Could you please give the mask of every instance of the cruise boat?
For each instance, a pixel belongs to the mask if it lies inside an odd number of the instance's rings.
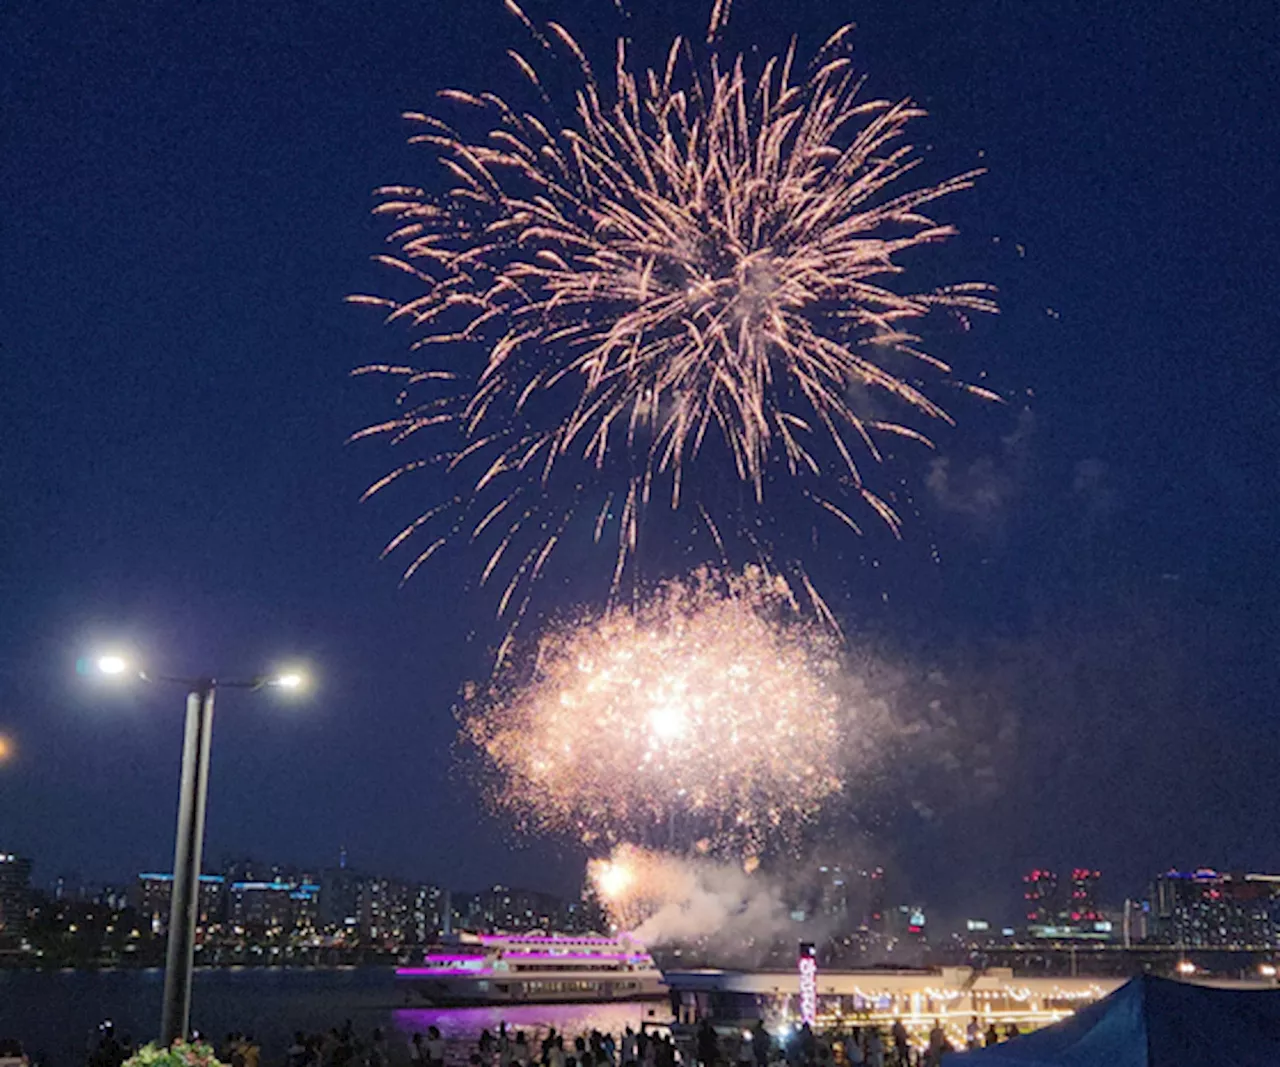
[[[611,937],[546,934],[479,935],[459,933],[428,949],[418,964],[397,967],[396,978],[428,1003],[443,1005],[480,1005],[510,1003],[599,1002],[660,998],[668,995],[661,973],[642,944],[625,935]]]

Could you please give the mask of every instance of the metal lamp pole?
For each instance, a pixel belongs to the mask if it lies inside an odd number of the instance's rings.
[[[188,690],[184,740],[161,1025],[161,1040],[163,1047],[188,1036],[195,938],[199,915],[200,882],[207,799],[215,690],[219,688],[238,688],[256,691],[268,685],[294,691],[306,685],[306,677],[297,671],[255,678],[250,681],[216,682],[212,677],[190,678],[151,675],[120,655],[98,656],[95,669],[102,674],[181,685]]]
[[[200,879],[207,798],[215,683],[211,678],[194,681],[187,697],[185,730],[168,936],[161,1027],[161,1042],[164,1047],[188,1035],[194,958],[194,944],[199,912]]]
[[[188,689],[183,754],[168,936],[161,1027],[162,1047],[187,1037],[189,1028],[195,937],[199,915],[200,880],[206,813],[215,690],[219,688],[236,688],[256,691],[268,685],[296,689],[304,682],[300,674],[258,677],[250,681],[218,682],[211,678],[185,679],[162,677],[155,680],[186,685]]]

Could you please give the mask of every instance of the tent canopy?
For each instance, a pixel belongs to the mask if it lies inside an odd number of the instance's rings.
[[[947,1067],[1280,1067],[1280,990],[1245,990],[1207,987],[1141,975],[1111,994],[1059,1023],[988,1049],[946,1057]]]

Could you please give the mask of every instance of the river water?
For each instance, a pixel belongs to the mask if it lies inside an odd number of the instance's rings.
[[[218,1042],[231,1030],[252,1034],[263,1050],[263,1067],[280,1067],[294,1031],[319,1032],[349,1020],[363,1038],[376,1026],[388,1034],[393,1067],[407,1064],[407,1038],[434,1023],[450,1042],[450,1061],[464,1063],[482,1029],[495,1032],[503,1020],[509,1028],[542,1033],[549,1025],[570,1036],[593,1028],[618,1033],[627,1025],[668,1021],[669,1011],[665,1002],[443,1009],[408,1006],[405,990],[396,986],[392,968],[278,969],[270,967],[197,970],[193,991],[192,1025]],[[17,1038],[49,1067],[82,1067],[90,1037],[103,1019],[113,1020],[119,1034],[130,1034],[137,1043],[154,1037],[159,1027],[163,974],[161,969],[41,972],[0,970],[0,1038]]]

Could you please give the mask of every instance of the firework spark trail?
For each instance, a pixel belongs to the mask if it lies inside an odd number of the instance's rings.
[[[608,91],[575,40],[555,22],[543,31],[507,0],[545,54],[565,55],[583,76],[570,120],[550,123],[491,94],[444,90],[440,96],[464,112],[456,126],[430,114],[409,114],[454,185],[442,197],[413,186],[385,186],[375,213],[391,222],[390,253],[375,258],[408,278],[411,297],[355,296],[416,331],[415,351],[438,353],[430,369],[388,365],[361,369],[403,377],[397,413],[356,436],[382,435],[404,446],[441,427],[457,435],[438,461],[468,478],[471,489],[439,517],[420,516],[392,541],[394,547],[419,529],[429,542],[407,569],[420,567],[440,542],[427,528],[442,522],[452,536],[492,538],[485,578],[505,581],[500,611],[520,612],[578,508],[602,515],[619,504],[614,590],[637,548],[642,517],[661,498],[673,510],[699,495],[690,461],[715,445],[759,505],[774,472],[801,484],[815,512],[858,532],[854,511],[866,505],[896,532],[900,519],[891,502],[864,483],[862,466],[881,459],[883,438],[931,443],[920,425],[952,419],[930,392],[951,385],[993,400],[995,393],[953,380],[948,364],[926,352],[911,325],[939,307],[958,314],[995,311],[988,285],[964,282],[918,293],[903,285],[902,254],[942,242],[955,232],[929,215],[936,201],[971,186],[980,170],[921,187],[907,181],[921,159],[904,137],[922,111],[909,101],[864,100],[847,56],[849,26],[833,35],[799,77],[794,46],[750,75],[742,55],[724,60],[713,47],[701,61],[690,43],[676,39],[664,67],[634,74],[620,40]],[[860,413],[854,391],[870,392],[897,415],[882,418]],[[374,484],[375,493],[430,462],[416,456]],[[511,53],[544,102],[550,102],[534,63]],[[729,10],[723,0],[714,9],[708,36],[715,39]],[[554,483],[564,466],[569,491]]]
[[[470,693],[462,712],[462,738],[476,748],[495,778],[489,799],[500,809],[513,814],[522,830],[562,832],[589,843],[666,840],[675,822],[697,852],[751,856],[794,839],[825,802],[840,792],[854,747],[847,734],[857,728],[855,709],[843,704],[837,690],[842,665],[836,640],[829,632],[796,616],[793,596],[783,580],[758,568],[728,576],[702,570],[686,581],[669,581],[636,608],[619,608],[547,634],[528,665],[508,667],[488,690]]]

